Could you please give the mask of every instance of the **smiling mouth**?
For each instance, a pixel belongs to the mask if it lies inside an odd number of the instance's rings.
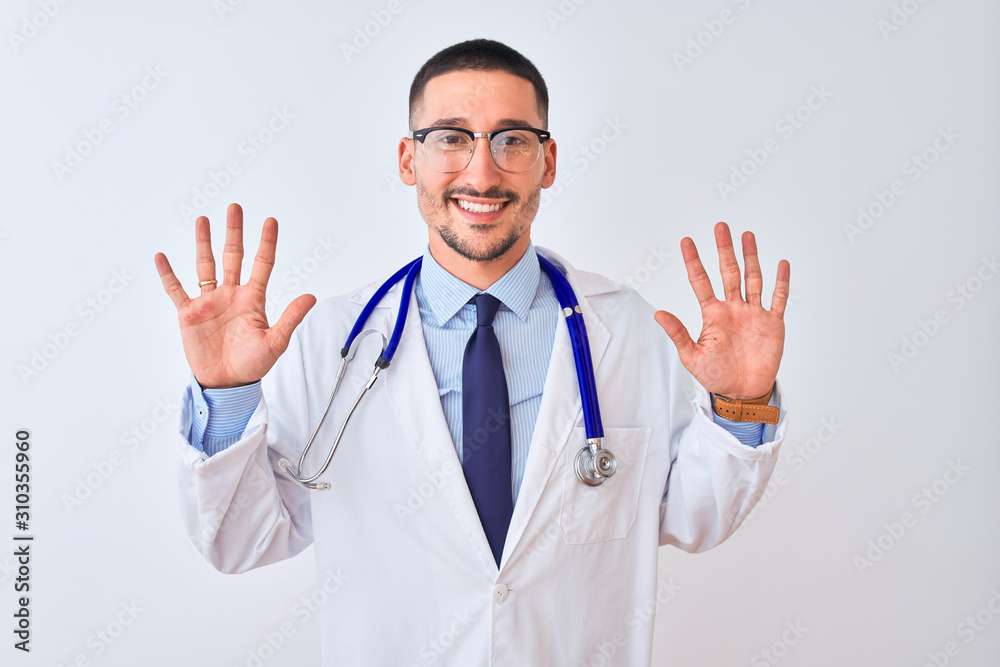
[[[507,205],[510,201],[504,201],[493,203],[478,203],[456,197],[452,199],[463,210],[474,213],[491,213],[496,212]]]

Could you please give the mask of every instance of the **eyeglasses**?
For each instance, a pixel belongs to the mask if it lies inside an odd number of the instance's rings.
[[[413,131],[409,136],[422,143],[425,160],[431,169],[440,173],[453,173],[461,171],[470,164],[475,148],[475,139],[480,136],[490,141],[490,152],[495,163],[501,170],[516,173],[527,171],[535,165],[542,150],[542,144],[552,137],[549,132],[529,127],[516,127],[499,129],[489,133],[475,133],[464,128],[439,126]]]

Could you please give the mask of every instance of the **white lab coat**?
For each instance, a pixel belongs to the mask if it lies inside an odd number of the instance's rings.
[[[772,441],[750,449],[712,422],[706,390],[696,386],[678,360],[673,344],[652,318],[653,309],[633,291],[597,275],[576,271],[554,253],[539,250],[567,270],[588,327],[607,443],[620,460],[617,474],[600,487],[586,487],[575,476],[572,460],[585,440],[574,361],[564,319],[560,317],[537,420],[499,571],[480,523],[442,409],[422,332],[415,297],[411,297],[405,330],[394,360],[356,410],[325,479],[333,489],[310,492],[281,473],[277,462],[282,455],[295,462],[327,403],[343,340],[376,285],[318,304],[296,332],[285,354],[264,381],[264,397],[238,443],[211,458],[182,442],[180,484],[183,520],[194,544],[217,569],[235,573],[293,556],[314,541],[319,586],[334,590],[321,610],[324,665],[647,665],[652,641],[658,545],[672,544],[690,552],[711,548],[731,535],[761,496],[774,466],[785,427],[785,405]],[[375,337],[369,337],[349,370],[304,468],[310,473],[317,470],[377,356]],[[400,294],[398,285],[374,312],[368,326],[391,332]],[[190,426],[190,402],[181,418],[182,433]]]

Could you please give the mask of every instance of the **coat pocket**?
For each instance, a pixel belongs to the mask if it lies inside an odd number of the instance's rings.
[[[597,487],[585,485],[576,474],[575,461],[577,454],[585,444],[586,436],[583,428],[575,428],[569,444],[566,448],[563,470],[563,493],[559,521],[566,544],[587,544],[622,538],[627,535],[635,520],[647,449],[653,429],[647,428],[605,428],[605,445],[618,459],[617,472]]]

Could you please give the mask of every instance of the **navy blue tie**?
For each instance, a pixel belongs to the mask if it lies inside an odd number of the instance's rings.
[[[495,559],[499,566],[513,509],[511,462],[512,457],[508,392],[498,340],[491,325],[501,302],[496,297],[486,294],[479,294],[474,297],[477,314],[477,325],[466,347],[463,365],[463,467],[468,486]]]

